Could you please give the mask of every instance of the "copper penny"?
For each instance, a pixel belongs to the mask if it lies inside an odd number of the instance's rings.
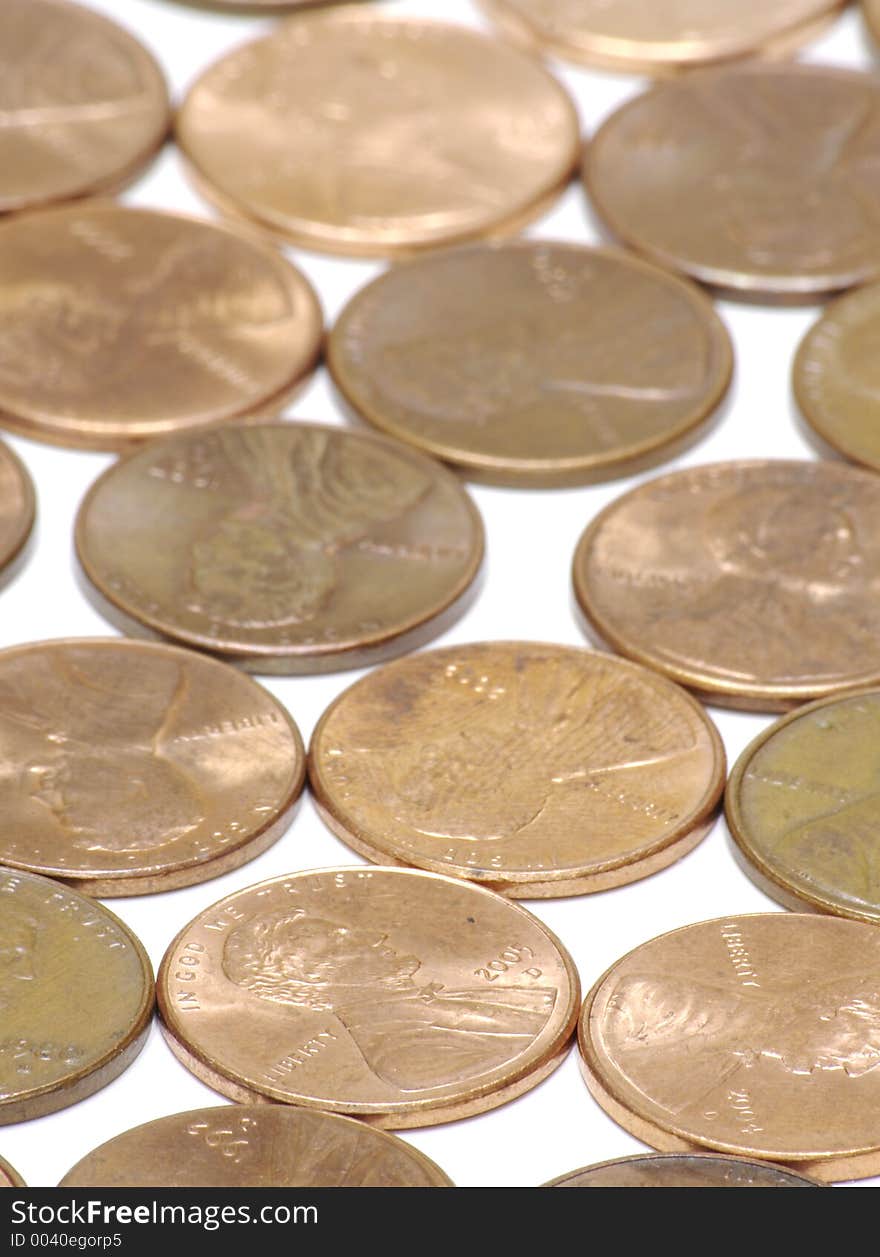
[[[880,480],[864,471],[831,462],[747,461],[702,466],[657,478],[624,495],[601,512],[582,536],[574,560],[575,593],[593,631],[619,652],[655,668],[714,702],[759,711],[781,710],[809,700],[880,682]]]
[[[329,339],[328,366],[347,403],[371,424],[450,463],[473,478],[517,485],[565,485],[604,479],[663,461],[692,440],[727,391],[734,362],[729,337],[711,304],[697,288],[621,252],[537,241],[523,241],[491,246],[479,245],[428,255],[388,271],[353,297]]]
[[[0,16],[0,212],[20,210],[117,188],[133,177],[161,146],[170,124],[170,106],[163,74],[150,53],[126,30],[89,9],[63,0],[3,0]]]
[[[579,985],[572,961],[558,940],[532,914],[485,889],[433,874],[408,870],[355,867],[297,873],[237,892],[202,913],[176,937],[163,960],[158,981],[160,1009],[171,1050],[203,1081],[238,1101],[267,1100],[346,1113],[392,1129],[423,1126],[484,1112],[530,1089],[562,1063],[576,1022]]]
[[[663,1151],[714,1150],[782,1163],[824,1182],[872,1176],[880,1172],[880,931],[871,925],[818,915],[777,913],[710,921],[688,926],[643,944],[613,965],[588,994],[578,1027],[584,1077],[596,1100],[613,1118],[641,1140]]]
[[[89,448],[114,450],[136,441],[229,420],[274,416],[313,368],[321,348],[323,315],[308,281],[276,251],[251,232],[166,213],[91,202],[12,219],[0,226],[0,269],[5,279],[0,297],[0,424],[36,439]]]
[[[285,832],[305,778],[305,758],[300,735],[281,704],[253,680],[217,661],[169,646],[105,639],[46,642],[0,650],[0,788],[5,824],[0,837],[0,863],[61,879],[86,894],[102,897],[150,893],[200,882],[232,870],[261,853]]]
[[[233,51],[199,77],[183,103],[177,121],[177,139],[207,195],[232,212],[242,212],[306,248],[362,255],[381,255],[515,229],[539,214],[567,183],[577,161],[580,142],[577,115],[563,88],[535,61],[468,28],[377,14],[368,7],[345,6],[300,14],[264,38]]]
[[[692,1153],[688,1154],[652,1154],[628,1157],[583,1168],[565,1175],[545,1185],[550,1187],[593,1188],[625,1187],[642,1188],[796,1188],[821,1186],[805,1177],[764,1163],[743,1158],[709,1154]]]
[[[94,1093],[121,1074],[140,1052],[148,1032],[154,1001],[153,973],[145,951],[126,925],[108,910],[63,885],[29,873],[0,868],[0,1126],[52,1113]]]
[[[718,733],[697,702],[678,687],[641,667],[586,650],[528,643],[492,643],[455,647],[416,655],[373,672],[338,697],[317,725],[310,748],[309,773],[319,810],[331,829],[354,849],[381,863],[399,862],[481,882],[511,897],[553,897],[598,891],[641,878],[668,865],[696,846],[713,825],[725,779],[725,755]]]
[[[29,474],[20,460],[8,446],[0,441],[0,584],[16,571],[16,561],[21,557],[32,532],[36,514],[36,500],[34,488]]]
[[[855,290],[832,303],[802,341],[795,360],[793,378],[795,394],[801,411],[815,433],[837,453],[876,470],[880,470],[880,375],[877,368],[880,331],[880,283]]]
[[[0,1157],[0,1188],[19,1187],[25,1187],[24,1182],[10,1164]]]
[[[587,154],[585,172],[588,188],[600,215],[618,236],[656,261],[705,282],[748,295],[805,299],[866,282],[880,274],[880,212],[876,208],[876,169],[880,148],[880,83],[867,73],[810,65],[765,65],[758,62],[732,68],[701,70],[655,88],[618,109],[598,131]]]
[[[317,1187],[453,1187],[452,1182],[429,1158],[397,1137],[350,1118],[314,1110],[263,1104],[211,1107],[168,1116],[127,1131],[92,1151],[67,1173],[58,1186],[69,1188],[180,1187],[250,1188]]]
[[[875,690],[804,706],[763,732],[744,750],[731,776],[727,796],[728,823],[751,875],[776,898],[803,911],[805,905],[815,910],[880,924],[880,810],[876,786],[876,750],[880,728],[880,691]]]
[[[680,69],[752,55],[757,52],[777,52],[795,47],[815,36],[844,6],[848,0],[750,0],[685,0],[612,0],[480,0],[482,6],[507,34],[519,42],[576,61],[635,73],[664,74]]]
[[[436,634],[460,612],[482,561],[483,531],[478,512],[454,476],[418,452],[381,437],[354,434],[340,428],[288,423],[189,434],[136,451],[105,472],[90,490],[77,516],[76,541],[80,562],[108,617],[136,634],[156,635],[213,652],[259,672],[318,672],[358,666],[405,651]]]

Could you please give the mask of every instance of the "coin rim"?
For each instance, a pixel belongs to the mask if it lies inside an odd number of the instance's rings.
[[[865,696],[880,697],[880,686],[875,685],[816,701],[799,707],[771,725],[751,740],[736,760],[725,793],[725,816],[740,865],[758,886],[778,902],[801,913],[806,909],[819,913],[872,925],[880,924],[880,903],[873,913],[861,909],[845,907],[830,893],[800,885],[793,877],[786,877],[765,856],[753,840],[742,813],[742,798],[743,778],[752,760],[779,731],[816,711]]]
[[[655,1163],[659,1161],[689,1161],[733,1163],[748,1169],[765,1171],[770,1170],[785,1176],[801,1179],[800,1183],[788,1184],[795,1187],[820,1187],[824,1185],[790,1169],[765,1160],[715,1153],[694,1151],[690,1152],[657,1152],[617,1157],[602,1162],[584,1166],[557,1177],[543,1184],[542,1187],[563,1187],[568,1185],[570,1180],[595,1171],[634,1164]],[[706,1184],[719,1187],[723,1184]]]
[[[363,1131],[368,1130],[381,1142],[405,1153],[433,1181],[423,1186],[450,1188],[456,1185],[438,1165],[421,1150],[376,1126],[336,1113],[312,1108],[307,1110],[303,1106],[285,1105],[273,1105],[274,1112],[289,1114],[291,1126],[302,1111],[327,1120],[331,1126],[341,1124]],[[215,1105],[178,1112],[155,1118],[119,1133],[89,1151],[70,1168],[57,1185],[70,1188],[96,1186],[96,1184],[75,1182],[77,1173],[96,1153],[103,1152],[141,1132],[185,1119],[198,1120],[229,1112],[229,1105]],[[235,1116],[258,1115],[267,1111],[266,1103],[237,1106]]]
[[[5,1177],[9,1180],[7,1184],[0,1183],[0,1188],[5,1186],[15,1188],[21,1188],[26,1187],[26,1183],[14,1168],[4,1158],[0,1157],[0,1177]]]
[[[500,44],[481,29],[433,18],[399,17],[386,10],[375,12],[348,4],[334,8],[322,3],[286,17],[282,25],[226,51],[201,70],[186,90],[174,116],[173,136],[198,193],[227,216],[241,217],[291,244],[320,253],[363,258],[385,258],[510,232],[516,232],[546,212],[576,175],[582,142],[580,120],[574,101],[564,85],[538,60],[507,43],[500,45],[506,55],[513,54],[529,72],[543,76],[568,114],[571,137],[569,159],[544,180],[537,194],[473,225],[442,234],[404,233],[401,227],[393,238],[366,235],[361,228],[349,226],[335,227],[301,217],[284,216],[237,198],[228,188],[216,186],[197,160],[198,138],[194,146],[185,134],[194,95],[223,63],[256,44],[272,41],[280,30],[297,22],[322,22],[332,26],[367,25],[419,26],[480,41],[490,57]]]
[[[170,942],[160,964],[156,981],[157,1003],[162,1032],[173,1054],[201,1080],[237,1102],[281,1103],[353,1116],[388,1129],[403,1129],[436,1124],[487,1111],[533,1088],[563,1063],[568,1056],[579,1014],[581,986],[573,958],[555,933],[540,919],[526,909],[482,887],[439,874],[411,868],[337,865],[325,868],[301,870],[234,891],[217,902],[202,909]],[[291,1099],[284,1099],[281,1089],[269,1087],[261,1090],[249,1085],[199,1045],[184,1038],[183,1028],[167,989],[175,953],[201,918],[221,912],[236,899],[260,889],[291,882],[293,878],[344,875],[367,872],[391,873],[396,877],[429,878],[460,890],[466,888],[487,896],[522,914],[539,930],[561,961],[569,981],[568,1012],[541,1054],[536,1059],[533,1046],[493,1073],[502,1075],[491,1084],[471,1085],[458,1095],[384,1102],[317,1099],[287,1091]]]
[[[703,436],[703,428],[719,408],[730,389],[734,370],[734,352],[730,333],[711,299],[692,281],[661,268],[646,259],[609,245],[592,246],[556,239],[517,238],[509,241],[478,242],[434,250],[407,260],[375,277],[348,300],[328,333],[325,361],[332,383],[348,409],[374,429],[425,452],[473,480],[516,487],[554,487],[602,482],[662,463]],[[587,260],[595,256],[647,275],[662,287],[666,283],[688,298],[718,360],[712,383],[685,415],[659,437],[655,435],[607,451],[553,458],[522,458],[502,452],[484,453],[427,436],[388,416],[381,406],[369,400],[357,386],[359,378],[373,379],[371,372],[353,370],[343,344],[350,322],[389,280],[393,285],[402,270],[429,266],[464,254],[533,253],[543,248],[562,250]]]
[[[721,468],[743,470],[790,467],[834,468],[878,485],[880,481],[868,471],[848,463],[788,458],[784,459],[732,459],[673,470],[637,485],[609,503],[593,518],[579,538],[572,561],[572,582],[576,601],[584,620],[587,633],[600,646],[663,675],[693,692],[698,699],[711,705],[761,713],[784,712],[796,706],[819,699],[846,695],[858,690],[880,686],[880,664],[873,674],[864,674],[826,684],[818,690],[815,684],[764,683],[744,685],[672,662],[633,641],[623,632],[619,632],[596,609],[591,598],[586,572],[587,559],[599,533],[613,513],[646,490],[665,480],[690,477],[695,473],[714,472]]]
[[[585,152],[581,173],[587,197],[602,223],[616,239],[655,264],[714,288],[750,299],[778,298],[811,304],[821,296],[869,283],[880,278],[880,249],[875,263],[840,272],[809,275],[788,273],[761,274],[748,269],[733,270],[681,256],[652,243],[641,230],[624,227],[602,193],[602,178],[597,169],[604,144],[613,143],[613,131],[623,115],[641,108],[655,95],[675,90],[696,77],[779,75],[845,80],[861,83],[875,90],[880,110],[880,88],[869,72],[809,62],[775,62],[756,59],[737,62],[730,65],[704,67],[654,84],[616,109],[601,123]]]
[[[616,856],[595,863],[593,868],[522,870],[478,868],[443,861],[407,847],[406,852],[383,832],[369,834],[346,815],[334,792],[327,787],[318,744],[330,720],[356,691],[369,691],[376,684],[377,672],[370,672],[339,693],[321,715],[313,731],[307,755],[309,785],[318,813],[334,834],[360,854],[381,866],[391,860],[394,866],[414,868],[477,885],[508,898],[553,898],[601,891],[638,880],[662,870],[695,848],[709,833],[719,817],[727,772],[726,751],[718,730],[708,713],[691,694],[652,669],[644,679],[641,665],[620,657],[601,655],[602,662],[613,669],[617,665],[659,690],[671,685],[675,691],[669,700],[682,699],[708,733],[713,753],[713,768],[700,805],[670,834],[645,847],[637,856]],[[420,663],[428,656],[457,656],[477,648],[520,650],[531,655],[551,652],[558,658],[575,654],[593,659],[597,653],[585,647],[533,641],[491,640],[444,647],[416,656],[407,656],[388,666],[403,669]]]
[[[649,1145],[668,1152],[712,1151],[741,1157],[748,1153],[753,1159],[769,1161],[776,1165],[826,1182],[876,1175],[880,1169],[880,1120],[876,1143],[835,1152],[815,1151],[775,1153],[768,1149],[765,1156],[757,1156],[754,1149],[697,1135],[669,1121],[645,1117],[624,1100],[614,1082],[606,1076],[590,1033],[595,1001],[603,985],[619,967],[647,946],[686,932],[716,925],[768,919],[817,923],[834,921],[840,923],[845,919],[806,913],[771,912],[767,913],[738,913],[683,925],[646,940],[632,948],[607,968],[588,991],[579,1016],[577,1036],[580,1069],[590,1093],[603,1110],[619,1125]],[[859,927],[865,923],[848,922]]]

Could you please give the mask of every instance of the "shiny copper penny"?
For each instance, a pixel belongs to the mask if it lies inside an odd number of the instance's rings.
[[[107,639],[61,640],[0,650],[0,794],[5,822],[0,835],[0,863],[64,880],[83,893],[101,897],[149,893],[197,883],[234,869],[262,852],[284,833],[305,780],[305,757],[299,733],[283,707],[255,681],[217,661],[169,646]]]
[[[733,68],[701,70],[653,89],[617,110],[598,131],[587,155],[585,172],[588,188],[599,213],[617,236],[658,262],[703,281],[748,295],[806,299],[868,281],[880,274],[880,240],[874,208],[877,160],[880,155],[880,83],[866,73],[819,66],[754,64]]]
[[[876,690],[808,705],[770,727],[747,747],[737,762],[728,787],[726,806],[730,829],[746,861],[746,869],[774,897],[789,905],[880,924],[880,809],[876,787],[876,751],[880,720],[880,691]]]
[[[552,897],[602,890],[644,877],[688,853],[706,834],[714,822],[725,778],[725,754],[718,734],[698,703],[682,690],[646,669],[597,653],[558,646],[523,643],[487,643],[423,653],[376,670],[338,697],[317,725],[310,748],[309,774],[320,812],[333,831],[355,849],[380,863],[399,862],[478,881],[512,897]]]
[[[315,1110],[260,1104],[205,1108],[162,1118],[125,1132],[91,1152],[67,1173],[59,1185],[66,1188],[122,1187],[214,1187],[218,1188],[265,1187],[448,1187],[455,1186],[431,1160],[399,1138],[349,1118]]]
[[[37,439],[86,448],[113,449],[141,440],[233,419],[251,420],[276,414],[315,364],[322,341],[322,313],[309,283],[281,255],[250,232],[176,215],[100,203],[78,205],[11,219],[0,226],[0,270],[5,278],[0,296],[0,425]]]
[[[356,868],[302,872],[242,890],[206,910],[178,935],[163,959],[158,982],[161,1013],[171,1050],[203,1081],[237,1101],[267,1100],[340,1112],[392,1129],[428,1125],[486,1111],[532,1088],[563,1061],[576,1020],[579,984],[571,959],[557,939],[532,914],[489,891],[448,878],[414,870]]]
[[[572,60],[635,73],[663,74],[685,68],[767,52],[775,53],[793,48],[815,36],[841,10],[847,0],[753,0],[685,0],[571,0],[480,0],[482,6],[504,31],[519,42]]]
[[[847,458],[880,471],[880,376],[877,366],[880,343],[880,283],[855,290],[833,303],[802,340],[794,365],[793,379],[795,394],[802,413],[814,431],[833,449]]]
[[[153,971],[141,944],[123,923],[107,909],[59,883],[23,872],[0,868],[0,1126],[52,1113],[96,1092],[124,1071],[140,1052],[148,1032],[154,1001]]]
[[[10,1164],[0,1157],[0,1188],[17,1187],[21,1187],[25,1186],[24,1182]]]
[[[483,559],[483,529],[477,510],[453,475],[416,451],[385,439],[317,425],[291,423],[221,429],[180,437],[136,451],[103,474],[88,493],[77,519],[76,544],[81,563],[109,618],[136,634],[157,635],[216,653],[260,672],[319,672],[357,666],[403,652],[438,633],[461,609]]]
[[[779,913],[709,921],[684,927],[638,947],[611,967],[588,994],[578,1028],[584,1076],[595,1098],[613,1118],[640,1139],[663,1151],[713,1150],[781,1163],[824,1182],[876,1175],[880,1167],[880,934],[874,926],[830,917]]]
[[[89,9],[63,0],[3,0],[0,16],[0,212],[25,209],[104,191],[124,184],[153,156],[165,138],[170,123],[170,107],[163,73],[149,52],[126,30]]]
[[[535,61],[468,28],[373,13],[368,5],[305,11],[264,38],[233,51],[203,74],[186,97],[177,120],[177,138],[206,194],[230,211],[243,213],[301,245],[319,250],[366,255],[381,255],[514,229],[539,214],[566,184],[578,159],[579,131],[575,109],[561,86]]]
[[[582,536],[574,560],[574,589],[592,630],[620,653],[655,668],[714,702],[754,710],[782,710],[803,702],[880,682],[880,480],[864,471],[831,462],[745,461],[697,467],[657,478],[624,495],[601,512]]]
[[[704,1188],[796,1188],[821,1186],[805,1177],[764,1163],[743,1158],[709,1154],[692,1153],[688,1154],[650,1154],[619,1159],[583,1168],[554,1180],[546,1185],[551,1187],[596,1188],[620,1187],[649,1188],[695,1187]]]
[[[16,561],[22,554],[33,528],[36,512],[36,501],[34,488],[29,474],[23,464],[8,446],[0,442],[0,584],[13,573]]]
[[[696,288],[623,253],[541,241],[524,241],[492,246],[480,245],[429,255],[391,269],[358,293],[345,309],[330,338],[327,364],[346,401],[370,423],[443,459],[473,478],[522,485],[576,484],[610,477],[663,460],[694,439],[703,420],[718,405],[730,382],[733,359],[729,336],[710,303]]]

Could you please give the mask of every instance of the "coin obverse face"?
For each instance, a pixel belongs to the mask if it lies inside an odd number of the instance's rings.
[[[360,666],[407,650],[441,631],[462,610],[483,558],[483,528],[478,512],[454,475],[416,451],[382,438],[304,423],[225,428],[149,445],[111,467],[93,486],[79,511],[76,552],[107,616],[128,630],[207,650],[260,672],[313,672]]]
[[[562,57],[610,68],[650,74],[665,74],[683,68],[760,53],[778,55],[814,37],[843,6],[846,0],[777,0],[772,5],[760,0],[693,0],[614,0],[613,4],[605,0],[480,0],[481,7],[512,37],[530,47],[543,48]]]
[[[390,270],[358,293],[344,310],[331,335],[327,361],[338,388],[356,413],[378,428],[452,464],[473,478],[523,486],[579,483],[611,477],[665,459],[697,435],[701,422],[715,409],[729,386],[733,362],[729,336],[710,303],[698,289],[620,252],[536,240],[436,252]]]
[[[0,1046],[0,1126],[48,1114],[91,1095],[120,1074],[136,1058],[146,1038],[154,1002],[153,970],[140,943],[122,922],[102,906],[53,881],[24,872],[0,869],[0,1008],[3,1036]]]
[[[774,1161],[825,1182],[872,1176],[880,1170],[880,979],[880,937],[874,926],[823,916],[776,913],[709,921],[685,927],[641,945],[610,968],[589,993],[580,1018],[579,1036],[584,1076],[595,1098],[618,1123],[662,1151],[709,1150]]]
[[[301,872],[240,891],[205,911],[180,933],[163,960],[158,982],[161,1013],[171,1050],[201,1079],[236,1101],[267,1100],[345,1113],[391,1129],[429,1125],[488,1110],[533,1087],[563,1061],[577,1016],[578,979],[569,955],[543,924],[522,908],[475,886],[422,871],[358,868]]]
[[[754,461],[701,466],[654,479],[625,494],[599,514],[582,537],[574,559],[574,590],[592,631],[619,652],[655,668],[714,702],[754,710],[782,710],[803,702],[880,682],[880,484],[874,476],[836,462]]]
[[[765,1164],[743,1158],[706,1154],[650,1154],[630,1157],[584,1168],[558,1178],[546,1186],[584,1188],[629,1187],[650,1188],[683,1187],[735,1188],[816,1187],[821,1185],[802,1176]]]
[[[5,279],[0,299],[0,424],[35,439],[84,448],[116,449],[137,441],[230,420],[273,417],[313,367],[321,346],[322,316],[309,282],[278,253],[249,232],[177,215],[98,202],[13,218],[0,225],[0,271]]]
[[[189,91],[177,118],[177,139],[206,194],[233,212],[243,213],[306,248],[362,255],[387,254],[515,229],[539,213],[561,190],[576,165],[580,143],[576,112],[566,93],[538,63],[509,47],[462,27],[375,14],[370,6],[340,6],[296,15],[266,37],[235,50],[207,70]]]
[[[60,640],[0,650],[0,803],[7,821],[0,836],[0,863],[61,879],[87,894],[103,897],[162,891],[207,880],[253,859],[284,833],[305,780],[305,757],[299,732],[282,706],[263,688],[237,670],[194,653],[163,645],[104,639]]]
[[[158,150],[170,125],[170,107],[163,73],[149,52],[127,31],[90,9],[62,0],[4,0],[0,14],[0,160],[0,212],[18,211],[109,190],[127,182]]]
[[[123,1133],[88,1154],[69,1171],[58,1186],[67,1187],[389,1187],[452,1187],[451,1181],[431,1160],[402,1140],[363,1123],[334,1114],[274,1105],[235,1105],[201,1109],[165,1117]]]
[[[376,670],[343,693],[322,717],[311,740],[309,774],[320,812],[334,832],[357,850],[380,863],[395,861],[478,881],[512,897],[554,897],[600,890],[635,880],[668,865],[696,846],[714,822],[725,776],[725,758],[719,736],[698,703],[678,687],[639,667],[595,652],[533,643],[484,643],[425,652]]]
[[[880,210],[875,209],[875,169],[880,146],[880,86],[872,76],[861,72],[806,65],[768,65],[755,62],[740,67],[697,71],[652,89],[619,108],[599,129],[587,153],[585,171],[589,192],[602,218],[619,237],[655,261],[710,284],[748,294],[806,300],[871,280],[880,273]]]

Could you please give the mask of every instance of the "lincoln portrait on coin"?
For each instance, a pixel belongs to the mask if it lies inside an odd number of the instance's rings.
[[[557,997],[555,988],[454,988],[417,979],[423,964],[417,956],[396,951],[382,931],[363,926],[351,927],[298,908],[259,914],[236,928],[226,941],[222,965],[228,979],[262,999],[281,1006],[331,1013],[344,1025],[374,1075],[403,1092],[441,1087],[491,1072],[513,1060],[533,1043],[549,1020]]]

